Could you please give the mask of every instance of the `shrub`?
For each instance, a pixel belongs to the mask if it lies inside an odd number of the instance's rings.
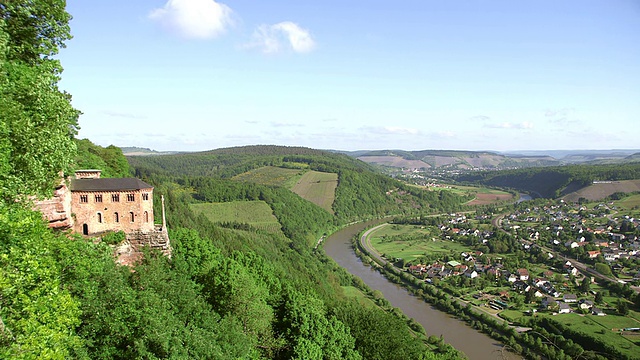
[[[110,231],[105,233],[102,237],[102,241],[110,245],[116,245],[120,243],[125,240],[126,240],[126,234],[122,231],[112,232],[114,231]]]

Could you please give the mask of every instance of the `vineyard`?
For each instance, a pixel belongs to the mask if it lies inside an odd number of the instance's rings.
[[[209,203],[191,204],[191,209],[198,214],[203,214],[211,221],[215,223],[236,223],[247,224],[257,229],[272,233],[281,233],[281,226],[268,204],[263,201],[232,201],[234,202],[216,203]]]

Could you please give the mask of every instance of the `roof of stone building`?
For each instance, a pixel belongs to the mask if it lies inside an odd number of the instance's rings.
[[[71,191],[122,191],[146,189],[152,189],[152,186],[136,178],[101,178],[97,179],[71,179]]]

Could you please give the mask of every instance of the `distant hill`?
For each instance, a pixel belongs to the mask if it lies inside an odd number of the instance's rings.
[[[126,156],[137,156],[160,155],[166,155],[180,153],[175,151],[158,151],[147,148],[135,147],[121,147],[122,153]]]
[[[640,179],[640,162],[630,162],[623,164],[609,164],[601,165],[583,164],[536,168],[531,168],[496,171],[480,171],[472,173],[462,174],[456,177],[457,181],[483,185],[515,189],[519,191],[528,192],[538,197],[555,198],[574,192],[589,186],[596,182],[619,182],[623,180],[633,180]]]
[[[559,165],[561,161],[549,156],[505,155],[499,153],[483,151],[430,150],[413,151],[395,150],[378,150],[366,152],[361,151],[348,153],[347,154],[367,163],[397,168],[434,170],[435,169],[464,170],[494,170]]]

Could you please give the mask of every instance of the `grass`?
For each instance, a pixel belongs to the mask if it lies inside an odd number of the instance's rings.
[[[198,214],[202,213],[211,221],[215,223],[233,222],[242,223],[246,223],[258,229],[273,233],[281,233],[281,226],[268,204],[263,201],[234,201],[236,202],[214,203],[191,204],[191,209]]]
[[[380,228],[370,235],[371,241],[371,245],[380,253],[385,254],[387,258],[401,258],[410,261],[422,256],[426,253],[432,254],[434,253],[449,254],[453,252],[458,254],[470,250],[459,243],[455,242],[438,239],[440,232],[437,228],[431,227],[422,227],[410,225],[394,225]]]
[[[359,303],[367,307],[377,307],[377,305],[363,293],[358,288],[351,286],[342,286],[343,292],[346,297],[355,299]]]
[[[338,175],[334,173],[329,173],[314,171],[308,171],[301,176],[294,185],[290,187],[291,190],[306,200],[310,201],[328,211],[333,213],[332,205],[335,198],[335,192],[338,181]]]
[[[623,198],[625,199],[618,200],[614,202],[615,206],[623,210],[631,210],[640,208],[640,194],[636,194]]]
[[[511,200],[513,199],[513,195],[505,191],[483,187],[479,187],[455,185],[449,185],[451,188],[442,188],[458,195],[465,196],[470,195],[474,197],[474,199],[468,202],[467,205],[483,205],[501,202]]]
[[[626,354],[631,358],[636,358],[638,353],[638,346],[634,344],[634,342],[627,338],[622,336],[616,332],[611,330],[613,327],[604,326],[598,322],[610,316],[601,317],[592,315],[581,316],[577,314],[565,314],[561,315],[551,316],[555,320],[572,328],[573,330],[592,335],[595,335],[603,341],[614,346]],[[541,316],[548,316],[550,315],[538,315]]]

